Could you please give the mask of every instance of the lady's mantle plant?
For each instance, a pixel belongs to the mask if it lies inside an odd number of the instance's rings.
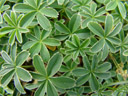
[[[0,96],[23,96],[21,95],[30,96],[96,96],[126,96],[128,93],[127,89],[128,87],[128,64],[128,24],[128,19],[127,15],[128,9],[128,0],[0,0]]]
[[[17,56],[17,46],[15,43],[14,47],[13,45],[10,52],[10,56],[4,51],[2,51],[2,57],[5,61],[5,62],[2,67],[3,67],[1,71],[0,72],[1,77],[2,75],[1,83],[3,86],[7,86],[10,82],[12,79],[13,77],[14,79],[14,84],[17,90],[20,92],[25,94],[25,92],[20,82],[20,80],[28,82],[32,80],[32,77],[30,73],[26,69],[22,68],[23,63],[26,61],[29,56],[29,53],[26,51],[21,51]]]

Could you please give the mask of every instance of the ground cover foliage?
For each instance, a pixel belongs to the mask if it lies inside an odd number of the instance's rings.
[[[0,96],[127,96],[128,92],[128,52],[128,34],[127,36],[128,28],[128,18],[127,14],[128,8],[128,0],[0,0]]]

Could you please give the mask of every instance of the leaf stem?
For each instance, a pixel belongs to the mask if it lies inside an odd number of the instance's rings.
[[[109,53],[109,55],[111,58],[111,59],[115,65],[117,69],[119,69],[121,73],[122,77],[124,73],[122,69],[119,65],[115,58],[112,54],[113,53]]]
[[[21,66],[24,68],[32,68],[34,66],[32,65],[29,65],[25,66]]]

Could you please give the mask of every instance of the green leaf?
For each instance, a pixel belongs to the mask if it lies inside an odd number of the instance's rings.
[[[76,85],[79,86],[83,85],[85,83],[89,80],[90,76],[90,74],[85,74],[87,75],[82,76],[79,78],[78,79],[76,82]]]
[[[39,39],[40,38],[37,38],[32,34],[26,34],[26,37],[32,41],[37,41],[38,43]]]
[[[45,76],[47,75],[44,64],[40,56],[39,55],[35,55],[33,60],[33,64],[36,70],[40,73]]]
[[[95,76],[92,74],[91,75],[89,80],[90,88],[94,91],[95,91],[99,89],[99,83]]]
[[[22,13],[27,12],[27,13],[35,10],[37,10],[31,6],[27,4],[21,3],[17,3],[19,4],[15,4],[14,7],[13,7],[16,12],[24,12]],[[29,3],[31,3],[30,1]]]
[[[112,10],[114,10],[117,6],[117,2],[116,1],[112,1],[110,2],[106,5],[106,9],[107,11]]]
[[[87,69],[83,68],[76,68],[76,69],[72,71],[75,76],[83,76],[89,73],[89,71]]]
[[[3,20],[1,12],[0,15],[0,24],[3,23]]]
[[[108,35],[112,29],[113,27],[113,17],[110,15],[108,15],[105,20],[105,35]]]
[[[36,91],[34,95],[35,96],[44,96],[47,89],[47,82],[44,82]]]
[[[46,16],[56,18],[58,17],[58,13],[55,9],[51,8],[43,8],[40,10],[42,13],[43,14]]]
[[[13,11],[12,10],[10,15],[12,16],[10,16],[12,20],[16,25],[17,21],[16,23],[17,19],[16,21],[17,18],[16,13]]]
[[[69,27],[72,33],[73,32],[74,32],[80,27],[81,23],[81,16],[78,14],[76,14],[72,16],[70,22],[69,23]]]
[[[56,89],[53,84],[49,81],[48,80],[47,89],[47,95],[50,96],[59,96]]]
[[[30,31],[26,28],[24,28],[20,27],[19,30],[19,32],[24,33],[26,33]]]
[[[118,2],[118,7],[122,17],[124,20],[126,17],[126,9],[123,3],[122,2]]]
[[[115,48],[115,47],[110,41],[106,40],[106,42],[110,50],[110,51],[114,53],[116,51]]]
[[[75,49],[73,48],[77,48],[77,46],[70,41],[68,39],[65,43],[67,47]]]
[[[16,30],[14,30],[11,34],[9,40],[10,45],[13,45],[15,41]]]
[[[69,34],[70,32],[70,30],[63,24],[59,22],[56,22],[55,24],[55,28],[60,32],[62,33]]]
[[[39,14],[38,12],[37,17],[38,22],[43,29],[50,31],[52,28],[50,22],[45,16],[40,13]]]
[[[17,75],[18,74],[15,74],[14,79],[14,84],[16,88],[20,93],[25,94],[26,93],[23,88],[21,84]]]
[[[81,25],[82,29],[87,27],[87,24],[93,20],[90,18],[88,18],[82,21],[82,27]]]
[[[52,77],[54,78],[50,78],[50,80],[53,84],[54,85],[59,88],[66,89],[68,89],[74,87],[75,83],[75,80],[72,79],[68,77]],[[63,82],[63,83],[62,84],[62,82]]]
[[[24,81],[28,82],[32,80],[32,77],[30,73],[28,73],[30,72],[20,67],[17,67],[17,68],[16,72],[19,78],[23,81]],[[22,73],[22,74],[21,75],[21,73]]]
[[[76,60],[79,55],[80,51],[78,50],[76,50],[73,54],[73,59]],[[75,50],[70,50],[73,51]],[[67,52],[68,54],[68,51]]]
[[[63,58],[63,56],[59,53],[57,53],[53,55],[50,60],[48,64],[47,69],[48,76],[52,76],[58,71],[59,71],[60,68],[62,64]]]
[[[7,0],[1,0],[0,3],[0,8],[1,10],[1,6],[2,8],[3,6],[6,1]]]
[[[72,41],[75,45],[79,47],[80,45],[80,41],[77,35],[73,35],[72,37]]]
[[[37,39],[41,38],[40,26],[39,28],[39,26],[35,26],[34,29],[35,37],[39,38]]]
[[[34,45],[36,45],[34,44],[38,42],[36,41],[29,41],[25,43],[22,47],[23,50],[26,50],[30,48]]]
[[[90,39],[87,39],[83,41],[80,47],[82,48],[86,48],[90,43]]]
[[[33,11],[29,13],[23,16],[23,17],[20,21],[20,26],[23,27],[29,26],[31,22],[32,22],[35,17],[36,13],[37,12]]]
[[[65,0],[57,0],[59,5],[62,5],[63,4]]]
[[[83,60],[84,66],[85,67],[89,70],[91,70],[91,65],[89,61],[87,56],[83,56]]]
[[[46,80],[46,77],[43,75],[39,73],[35,72],[30,72],[32,76],[33,79],[37,79],[39,81],[43,81]],[[42,82],[38,82],[40,83]]]
[[[40,52],[41,48],[41,43],[36,43],[30,48],[29,52],[30,52],[32,57],[36,54],[38,54]]]
[[[22,37],[21,33],[17,30],[16,32],[16,36],[19,43],[22,43]]]
[[[11,7],[8,5],[4,5],[3,7],[2,5],[1,12],[9,9]]]
[[[51,31],[49,31],[43,30],[41,35],[41,39],[44,40],[45,39],[50,35]]]
[[[128,56],[128,50],[125,50],[123,53],[124,56]]]
[[[4,68],[0,70],[0,76],[4,76],[5,75],[11,71],[15,69],[13,68]]]
[[[108,72],[101,73],[100,71],[100,73],[96,72],[94,73],[98,78],[103,79],[107,79],[111,77],[111,74]]]
[[[35,8],[37,8],[37,3],[36,5],[37,1],[36,3],[37,0],[26,0],[27,3],[31,6]]]
[[[96,17],[100,16],[106,13],[106,11],[104,7],[102,7],[98,9],[95,14]]]
[[[96,66],[97,68],[98,63],[98,59],[97,55],[94,55],[92,61],[91,69],[94,70],[95,70]]]
[[[105,72],[109,70],[110,68],[111,70],[112,65],[111,67],[111,63],[107,62],[104,62],[104,63],[100,65],[96,68],[97,72]]]
[[[1,83],[3,86],[7,86],[10,82],[12,79],[14,74],[14,70],[11,71],[2,77],[1,82]]]
[[[11,32],[15,29],[12,27],[4,27],[0,29],[0,35],[6,34]]]
[[[3,18],[4,16],[5,21],[10,25],[15,26],[15,24],[12,20],[7,13],[4,13]]]
[[[111,36],[112,37],[117,35],[117,33],[118,35],[121,30],[122,28],[122,23],[120,21],[113,30],[108,36]]]
[[[109,51],[107,44],[105,44],[103,48],[102,61],[103,61],[107,58]]]
[[[9,55],[4,51],[3,50],[1,54],[2,56],[2,57],[5,61],[7,63],[12,64],[13,62]]]
[[[56,0],[47,0],[48,5],[50,5]]]
[[[17,66],[21,66],[27,59],[29,56],[29,52],[25,51],[23,51],[19,53],[16,58],[16,64]]]
[[[11,47],[11,51],[10,54],[13,61],[15,61],[16,57],[17,47],[17,43],[16,43]]]
[[[58,46],[62,43],[58,42],[60,41],[53,38],[49,38],[44,40],[43,39],[43,43],[50,46]]]
[[[119,39],[115,37],[108,37],[107,40],[108,40],[114,44],[119,45],[120,39]]]
[[[104,30],[103,29],[98,23],[94,22],[89,22],[88,25],[88,27],[94,34],[99,36],[102,37],[104,36]]]
[[[92,2],[90,6],[91,13],[94,15],[96,13],[97,5],[96,3]]]
[[[50,55],[48,50],[46,46],[43,44],[41,46],[40,54],[44,62],[48,62],[49,58],[50,60]]]
[[[92,46],[91,51],[95,53],[99,52],[103,47],[105,43],[104,39],[102,39],[98,41]]]

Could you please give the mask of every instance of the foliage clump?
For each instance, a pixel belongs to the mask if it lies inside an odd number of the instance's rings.
[[[127,33],[128,31],[128,18],[127,14],[128,10],[128,0],[0,0],[0,96],[127,96],[128,92],[128,71],[128,37]]]

